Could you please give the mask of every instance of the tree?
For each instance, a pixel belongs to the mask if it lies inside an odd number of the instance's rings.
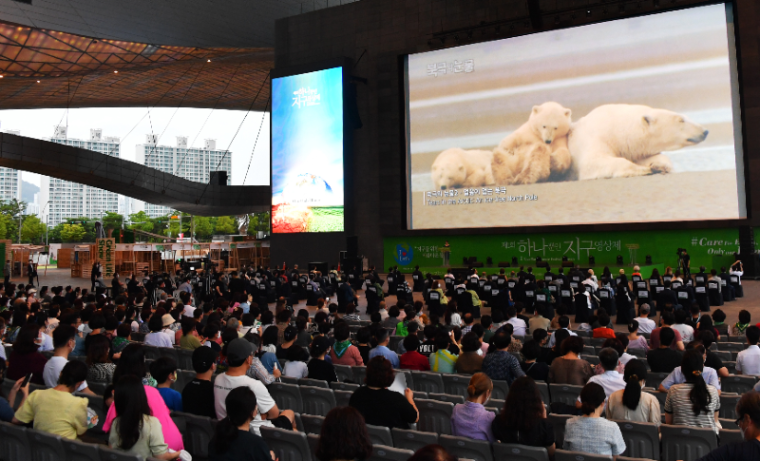
[[[63,224],[60,232],[61,238],[64,242],[70,243],[75,242],[82,242],[87,233],[87,232],[84,226],[80,224]]]
[[[269,234],[270,224],[270,212],[263,212],[261,213],[253,213],[248,216],[249,222],[247,233],[249,235],[256,235],[260,231],[264,232],[265,234]]]
[[[8,231],[8,228],[11,227],[12,223],[12,219],[8,216],[3,214],[0,214],[0,239],[5,239],[7,235]]]
[[[152,232],[154,229],[154,223],[145,211],[139,211],[138,213],[130,214],[129,217],[130,224],[127,228],[134,230],[140,230],[146,232]]]
[[[195,216],[194,218],[195,238],[200,241],[205,240],[209,240],[213,234],[214,230],[214,227],[211,222],[211,219],[207,217]]]
[[[46,226],[36,215],[27,215],[23,221],[21,232],[22,241],[32,243],[39,243],[42,237],[45,234]]]
[[[234,218],[227,216],[220,216],[217,220],[215,227],[215,232],[218,234],[236,234],[238,231],[237,224]]]
[[[114,212],[106,211],[104,216],[102,220],[104,230],[113,229],[121,229],[124,221],[124,217],[120,214]]]

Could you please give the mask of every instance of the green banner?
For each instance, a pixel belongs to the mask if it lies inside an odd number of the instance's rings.
[[[584,267],[593,266],[621,267],[636,264],[645,265],[647,255],[651,256],[652,265],[677,268],[678,263],[677,248],[685,248],[691,257],[691,267],[693,273],[702,265],[720,270],[720,266],[727,266],[734,262],[733,254],[739,249],[738,229],[704,229],[700,230],[672,230],[593,232],[581,232],[486,235],[394,237],[384,238],[384,269],[397,265],[402,272],[411,272],[417,264],[425,272],[442,275],[445,271],[446,253],[448,253],[448,265],[452,267],[467,267],[464,258],[477,257],[477,261],[486,264],[486,271],[497,272],[499,262],[512,263],[512,258],[516,257],[520,265],[535,266],[537,256],[555,268],[560,267],[563,257]],[[623,257],[623,265],[617,263],[618,255]],[[589,264],[589,257],[595,257],[594,264]],[[487,261],[490,256],[492,264],[490,270]]]

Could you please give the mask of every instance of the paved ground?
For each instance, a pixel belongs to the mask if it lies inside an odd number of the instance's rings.
[[[746,309],[752,313],[754,322],[760,322],[760,301],[760,281],[743,281],[744,297],[720,307],[728,316],[726,324],[734,324],[738,319],[739,310]],[[49,269],[46,274],[40,270],[40,284],[50,286],[70,286],[90,289],[90,280],[81,278],[71,278],[69,269]],[[365,312],[366,300],[363,292],[359,292],[359,302],[361,314]],[[304,300],[295,309],[306,308],[313,313],[315,308],[306,306]],[[395,296],[390,296],[386,300],[390,306],[395,303]],[[624,325],[615,325],[616,331],[627,331]],[[414,293],[414,300],[422,300],[422,293]],[[20,278],[13,278],[14,283],[28,282]],[[487,314],[491,311],[487,307],[481,310],[481,314]],[[274,304],[269,306],[273,308]]]

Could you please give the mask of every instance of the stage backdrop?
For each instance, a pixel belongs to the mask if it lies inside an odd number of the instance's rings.
[[[464,267],[463,257],[476,257],[479,262],[486,263],[488,257],[492,257],[493,267],[480,268],[479,271],[498,272],[498,262],[511,262],[513,256],[518,258],[520,264],[535,267],[536,257],[549,262],[553,270],[559,267],[564,256],[584,267],[589,267],[589,256],[595,257],[595,267],[606,266],[617,266],[616,257],[622,255],[625,266],[634,263],[645,265],[646,255],[651,255],[653,265],[677,267],[676,249],[685,248],[691,257],[692,272],[697,271],[700,265],[720,270],[720,266],[727,266],[735,261],[733,255],[739,249],[739,234],[737,229],[707,229],[700,230],[597,232],[486,235],[394,237],[384,239],[384,269],[397,265],[402,272],[411,272],[416,264],[425,272],[441,275],[445,273],[444,261],[445,243],[449,243],[449,259],[451,267]],[[754,240],[758,241],[758,229]],[[631,273],[631,266],[625,270]]]

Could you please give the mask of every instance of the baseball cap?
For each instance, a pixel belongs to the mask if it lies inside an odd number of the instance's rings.
[[[194,349],[192,356],[192,365],[194,370],[198,373],[203,373],[209,370],[218,357],[218,353],[209,347],[207,346],[202,346]]]
[[[233,363],[238,363],[244,361],[249,357],[253,355],[255,351],[253,345],[245,339],[238,338],[232,340],[227,346],[227,354],[228,362]]]

